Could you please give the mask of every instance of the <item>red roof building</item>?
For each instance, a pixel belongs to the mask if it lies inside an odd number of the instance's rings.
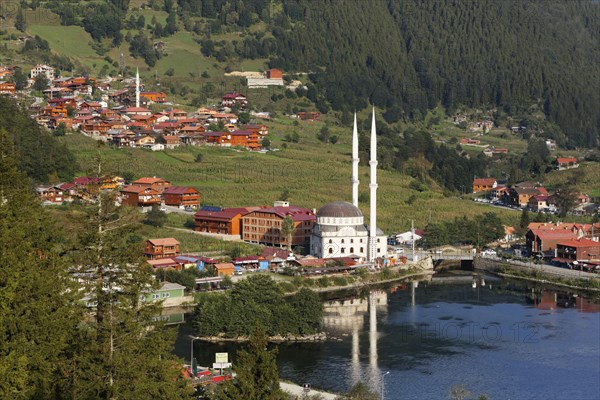
[[[241,235],[242,231],[242,217],[252,211],[260,209],[260,207],[249,207],[221,209],[215,208],[213,209],[207,208],[208,209],[200,210],[194,215],[195,223],[195,230],[201,232],[205,232],[218,234]]]
[[[497,181],[493,178],[475,178],[473,181],[473,193],[490,191],[491,190],[497,187]]]
[[[151,206],[155,204],[159,205],[161,202],[160,193],[152,188],[140,186],[133,185],[131,186],[126,186],[120,190],[121,196],[121,204],[134,207],[142,207]]]
[[[152,177],[143,177],[133,182],[133,185],[149,188],[152,188],[160,194],[167,188],[171,186],[171,183],[162,178]]]
[[[283,221],[286,217],[290,217],[294,223],[294,230],[291,236],[291,241],[290,245],[295,245],[308,246],[310,242],[310,236],[316,220],[315,214],[310,210],[305,208],[294,206],[285,206],[277,205],[273,207],[265,208],[251,212],[242,217],[242,223],[243,230],[242,235],[243,240],[272,246],[284,246],[288,244],[288,238],[281,232]]]
[[[557,257],[565,260],[582,261],[595,261],[600,260],[600,242],[584,238],[574,239],[557,242]]]
[[[174,257],[179,256],[180,252],[180,243],[174,238],[161,238],[159,239],[148,239],[144,246],[144,253],[148,259],[152,260],[157,259],[170,258]]]
[[[200,192],[193,187],[179,186],[170,186],[164,190],[162,194],[163,200],[165,205],[181,207],[190,207],[194,209],[199,208],[200,204]]]

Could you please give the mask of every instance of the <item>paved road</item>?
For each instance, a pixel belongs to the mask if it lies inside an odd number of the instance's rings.
[[[589,279],[591,278],[600,279],[600,275],[596,273],[590,273],[583,271],[571,269],[544,264],[539,264],[522,262],[514,260],[508,260],[510,263],[530,268],[532,270],[540,270],[554,275],[567,277],[570,278],[584,278]],[[494,259],[501,261],[501,258],[496,258],[488,257]]]
[[[297,397],[295,399],[302,399],[305,394],[312,396],[318,395],[325,400],[334,400],[338,397],[336,395],[331,393],[312,389],[308,392],[304,392],[304,389],[299,385],[291,383],[280,381],[280,385],[281,389],[290,394]]]

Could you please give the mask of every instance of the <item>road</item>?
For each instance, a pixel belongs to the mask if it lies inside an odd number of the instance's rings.
[[[544,264],[529,263],[513,260],[509,260],[510,263],[530,268],[532,270],[544,271],[546,273],[558,276],[562,276],[573,279],[577,278],[594,279],[599,279],[600,275],[596,273],[591,273],[574,269],[571,269]],[[488,257],[488,258],[497,260],[502,262],[502,259],[497,257]]]
[[[337,395],[327,392],[312,389],[308,392],[304,392],[304,389],[299,385],[287,382],[280,381],[280,385],[281,389],[290,394],[297,397],[295,399],[302,399],[304,395],[315,396],[321,396],[322,399],[327,400],[335,400],[337,397]]]

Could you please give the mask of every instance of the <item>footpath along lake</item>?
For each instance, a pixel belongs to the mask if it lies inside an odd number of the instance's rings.
[[[521,282],[488,278],[473,287],[471,283],[436,283],[435,276],[432,282],[407,283],[352,296],[345,296],[325,301],[325,332],[338,339],[320,343],[279,344],[278,366],[282,378],[301,384],[307,382],[314,387],[334,392],[345,392],[356,382],[363,381],[380,394],[383,378],[385,399],[446,399],[452,386],[463,385],[475,396],[485,392],[491,399],[560,399],[593,400],[600,399],[600,300]],[[228,352],[234,364],[237,344],[213,344],[196,341],[194,354],[200,365],[212,365],[215,352]],[[181,326],[175,353],[188,361],[190,354],[191,315],[186,315],[187,323]]]

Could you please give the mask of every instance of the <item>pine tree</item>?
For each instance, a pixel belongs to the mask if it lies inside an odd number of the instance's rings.
[[[139,257],[141,247],[133,235],[135,227],[139,225],[139,215],[133,210],[115,206],[114,198],[102,193],[97,200],[97,205],[90,207],[80,236],[81,240],[72,256],[75,264],[79,266],[88,303],[95,304],[94,318],[81,326],[77,333],[79,346],[74,350],[71,388],[74,398],[129,399],[183,399],[190,394],[190,389],[181,376],[181,363],[171,355],[172,339],[162,326],[153,322],[153,318],[160,313],[160,305],[144,303],[141,299],[147,292],[156,289],[156,284],[143,259]]]
[[[235,381],[225,384],[217,393],[215,398],[219,400],[283,400],[288,398],[281,389],[279,385],[279,377],[276,362],[276,349],[268,350],[267,335],[262,329],[256,328],[250,339],[249,343],[246,349],[238,351],[234,368],[237,374]]]
[[[76,304],[70,281],[67,276],[65,265],[56,253],[59,231],[52,223],[29,188],[29,181],[26,175],[18,171],[14,147],[7,133],[0,128],[0,261],[0,360],[0,399],[49,399],[61,384],[63,377],[62,372],[68,365],[66,354],[73,337],[72,333],[82,316],[80,309]]]
[[[24,33],[27,27],[25,18],[23,12],[22,8],[19,7],[18,11],[15,18],[15,28]]]

